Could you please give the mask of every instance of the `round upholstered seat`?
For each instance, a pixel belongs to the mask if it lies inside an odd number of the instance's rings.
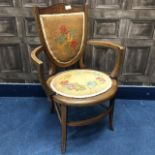
[[[110,77],[107,75],[105,73],[94,70],[82,69],[78,70],[71,70],[60,73],[55,76],[52,79],[49,84],[52,90],[58,94],[66,97],[77,98],[83,98],[92,97],[103,93],[110,89],[112,85],[112,81]]]
[[[116,80],[112,80],[109,76],[108,79],[110,79],[111,87],[110,88],[110,83],[109,85],[109,89],[107,89],[108,87],[105,87],[104,90],[100,91],[101,92],[97,94],[99,95],[94,94],[96,95],[93,94],[94,96],[82,98],[69,97],[62,95],[61,95],[56,92],[56,95],[53,96],[53,98],[56,103],[68,105],[73,106],[89,106],[98,104],[111,98],[114,96],[117,90],[117,82]],[[51,86],[53,82],[54,78],[56,80],[57,78],[56,77],[60,75],[61,77],[61,74],[67,73],[69,71],[65,71],[67,72],[60,73],[53,76],[49,77],[47,81],[47,85],[48,85],[50,90],[54,91]],[[107,76],[106,77],[108,76],[105,74],[104,73],[102,74]],[[99,73],[101,73],[100,71]],[[89,77],[90,79],[90,76]]]

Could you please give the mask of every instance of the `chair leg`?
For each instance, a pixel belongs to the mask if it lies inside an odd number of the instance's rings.
[[[114,130],[113,125],[113,119],[114,107],[115,101],[115,97],[113,97],[110,101],[110,105],[108,106],[112,108],[109,114],[109,126],[110,130],[114,131],[112,130]]]
[[[51,113],[54,113],[55,112],[54,101],[52,97],[53,96],[48,97],[50,98],[51,104]]]
[[[51,108],[51,113],[54,113],[55,111],[54,103],[52,101]]]
[[[65,153],[66,149],[66,145],[67,135],[67,107],[65,105],[61,105],[61,135],[62,133],[61,138],[62,138],[61,147],[61,153]]]

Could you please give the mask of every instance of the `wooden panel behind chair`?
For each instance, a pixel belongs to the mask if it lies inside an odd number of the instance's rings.
[[[45,8],[34,8],[34,12],[39,32],[42,45],[33,50],[31,56],[33,60],[37,65],[38,69],[39,77],[41,83],[48,96],[51,100],[60,121],[62,130],[62,141],[61,150],[63,154],[66,148],[67,126],[79,126],[91,124],[101,120],[104,116],[109,115],[109,125],[111,129],[113,129],[112,122],[114,107],[114,99],[117,89],[117,78],[123,59],[123,52],[124,50],[122,46],[110,42],[106,42],[99,40],[87,40],[87,5],[82,6],[73,6],[65,4],[58,4]],[[105,92],[92,97],[82,98],[72,98],[57,94],[53,91],[51,87],[51,83],[57,75],[55,71],[55,67],[68,67],[78,62],[79,62],[81,69],[85,67],[83,60],[84,49],[86,45],[101,46],[106,47],[113,48],[117,53],[115,66],[112,72],[109,76],[111,78],[112,84],[110,88]],[[101,103],[106,100],[110,100],[109,107],[100,114],[95,117],[84,120],[73,122],[67,122],[67,106],[75,106],[79,107],[83,106],[94,106]],[[45,78],[43,70],[43,63],[38,57],[40,52],[44,52],[47,56],[50,62],[50,71],[52,71],[52,75],[47,78]]]

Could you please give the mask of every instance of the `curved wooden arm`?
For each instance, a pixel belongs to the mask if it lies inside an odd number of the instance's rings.
[[[32,51],[31,56],[32,59],[37,66],[38,73],[39,77],[39,79],[47,95],[52,95],[53,93],[48,87],[46,83],[46,79],[44,75],[44,70],[43,61],[38,58],[38,56],[41,52],[45,51],[44,50],[43,46],[39,46],[37,47]],[[55,71],[55,68],[50,64],[51,65],[50,68],[51,66],[50,71],[52,75]]]
[[[43,46],[38,46],[40,47],[37,47],[32,51],[31,56],[32,59],[37,66],[37,67],[39,78],[40,81],[44,88],[45,87],[46,89],[46,82],[44,81],[46,81],[44,76],[44,72],[43,61],[38,58],[38,56],[43,50]]]
[[[44,64],[43,63],[43,61],[41,61],[38,57],[39,54],[41,54],[39,53],[43,51],[43,46],[39,46],[37,47],[32,51],[31,56],[31,57],[35,63],[35,64],[40,65]]]
[[[37,66],[37,69],[39,74],[39,78],[40,82],[44,85],[45,78],[44,77],[44,72],[43,61],[38,58],[38,56],[43,50],[43,46],[38,46],[40,47],[37,47],[32,51],[31,56],[32,59]]]
[[[120,71],[121,65],[123,61],[124,52],[124,48],[121,46],[117,44],[110,42],[108,42],[100,40],[88,40],[87,44],[96,46],[100,46],[112,48],[116,51],[114,52],[117,52],[117,57],[115,63],[115,65],[110,75],[111,78],[117,78],[118,75]]]
[[[36,47],[33,51],[32,50],[31,57],[33,61],[37,66],[38,73],[39,79],[46,93],[49,94],[49,90],[47,84],[46,83],[46,79],[44,75],[44,72],[43,61],[38,58],[38,55],[44,50],[43,47],[44,46],[40,46]]]

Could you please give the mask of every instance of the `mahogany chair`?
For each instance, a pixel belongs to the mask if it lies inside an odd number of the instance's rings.
[[[39,33],[42,45],[38,47],[33,50],[31,56],[38,69],[39,77],[41,83],[46,93],[50,99],[53,106],[57,114],[60,121],[61,127],[62,139],[61,150],[63,154],[66,148],[67,126],[82,126],[91,124],[101,120],[104,116],[109,115],[109,125],[110,129],[113,129],[112,120],[113,120],[114,102],[115,96],[117,89],[117,77],[119,73],[123,59],[124,51],[123,47],[119,45],[109,42],[98,40],[87,40],[87,5],[82,6],[73,6],[61,3],[49,7],[43,8],[35,7],[34,12],[37,25],[38,25]],[[110,75],[101,72],[96,70],[86,69],[83,60],[84,52],[86,45],[99,46],[111,48],[115,50],[116,54],[116,58],[115,65]],[[67,122],[67,107],[72,106],[83,107],[94,106],[102,103],[110,99],[110,103],[106,110],[107,111],[103,110],[103,112],[96,116],[88,119],[76,121]],[[39,59],[39,54],[42,53],[43,51],[48,58],[50,66],[49,69],[50,75],[45,79],[44,72],[44,65],[43,61]],[[77,63],[79,63],[80,69],[74,70],[63,71],[59,73],[56,73],[56,67],[67,68]]]

